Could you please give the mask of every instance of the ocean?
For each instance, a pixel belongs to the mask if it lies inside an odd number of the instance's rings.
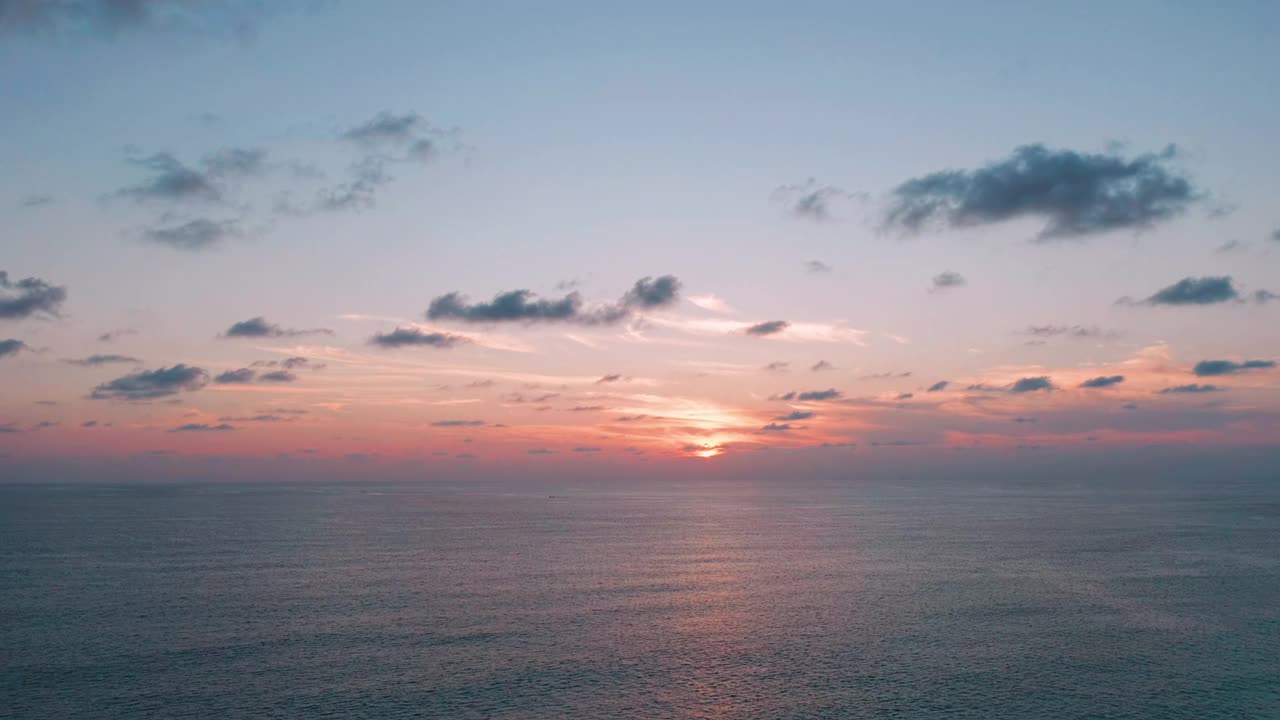
[[[0,487],[0,716],[7,718],[502,718],[1020,718],[1213,719],[1280,718],[1280,483],[1128,481],[1117,478],[1084,483],[897,481],[809,484],[755,482],[641,486],[368,484],[32,485]]]

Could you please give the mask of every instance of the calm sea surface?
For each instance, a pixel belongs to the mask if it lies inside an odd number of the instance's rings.
[[[657,489],[304,485],[0,487],[0,716],[7,718],[1152,718],[1280,718],[1280,483],[1129,487],[1120,479],[1086,487],[1021,484],[875,483],[805,488],[753,484]]]

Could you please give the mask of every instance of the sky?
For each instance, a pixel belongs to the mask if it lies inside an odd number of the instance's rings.
[[[1181,458],[1251,456],[1280,442],[1280,146],[1275,3],[801,3],[395,2],[198,0],[0,0],[0,480],[172,478],[467,477],[533,473],[581,476],[762,473],[847,475],[874,468],[1035,467],[1046,458],[1112,458],[1165,450]]]

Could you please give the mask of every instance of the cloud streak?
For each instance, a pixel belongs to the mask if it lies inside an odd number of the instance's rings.
[[[27,277],[13,282],[5,271],[0,271],[0,290],[6,291],[0,294],[0,319],[21,319],[37,315],[43,315],[55,318],[60,317],[60,310],[67,297],[66,287],[55,286],[39,278]]]
[[[609,325],[628,319],[638,312],[670,306],[679,298],[680,282],[674,276],[667,275],[656,278],[648,277],[640,279],[617,302],[595,307],[585,307],[579,292],[572,292],[560,298],[538,299],[532,291],[523,289],[499,293],[489,302],[470,303],[461,293],[452,292],[433,299],[426,313],[428,320],[449,320],[470,323],[496,323],[513,322],[529,324],[548,323],[564,323],[586,325]]]

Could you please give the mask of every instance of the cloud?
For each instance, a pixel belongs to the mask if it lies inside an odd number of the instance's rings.
[[[204,369],[183,364],[178,364],[171,367],[133,373],[99,385],[91,392],[90,399],[117,399],[133,401],[153,399],[202,389],[207,383],[208,375]]]
[[[374,146],[385,145],[402,145],[416,140],[419,136],[419,132],[429,127],[427,121],[415,112],[400,114],[383,111],[367,121],[345,131],[340,135],[341,139],[361,144]]]
[[[69,364],[89,367],[93,367],[110,364],[141,363],[142,361],[136,357],[114,354],[94,354],[84,358],[74,359],[64,359],[63,362]]]
[[[966,279],[958,273],[951,271],[945,271],[932,278],[930,292],[937,292],[952,288],[962,287],[967,284]]]
[[[832,272],[834,268],[830,265],[822,261],[816,259],[807,261],[804,266],[806,271],[810,273],[828,273]]]
[[[656,278],[645,277],[639,280],[615,303],[593,308],[584,308],[580,293],[572,292],[560,298],[537,299],[532,291],[521,289],[497,294],[488,303],[469,303],[463,295],[454,291],[431,300],[426,316],[429,320],[453,320],[472,323],[522,322],[527,324],[561,322],[588,325],[613,324],[629,318],[637,311],[660,308],[673,304],[678,296],[680,281],[673,276],[667,275]]]
[[[761,428],[761,431],[768,432],[786,432],[794,429],[792,425],[784,423],[769,423]]]
[[[240,0],[79,0],[4,0],[0,5],[0,39],[9,34],[52,35],[75,30],[86,30],[112,36],[124,31],[147,30],[162,30],[196,32],[226,31],[241,38],[252,32],[255,21],[267,13],[300,6],[297,2],[267,4]]]
[[[261,174],[266,168],[267,153],[264,149],[230,147],[220,149],[203,157],[202,163],[209,175],[216,177],[250,176]]]
[[[483,426],[486,422],[478,420],[444,420],[430,423],[432,427],[474,427]]]
[[[212,380],[216,384],[243,384],[252,382],[255,378],[256,372],[249,368],[239,368],[241,369],[230,370],[219,374]]]
[[[1165,388],[1159,391],[1160,394],[1194,394],[1215,392],[1219,392],[1223,390],[1221,387],[1208,384],[1189,384]]]
[[[789,322],[781,320],[774,320],[757,323],[745,328],[743,332],[748,335],[755,336],[767,336],[777,334],[782,332],[791,326]]]
[[[1256,290],[1252,296],[1255,302],[1262,304],[1275,300],[1280,300],[1280,294],[1265,290]]]
[[[1280,229],[1276,229],[1268,236],[1269,240],[1276,242],[1280,242]]]
[[[772,396],[770,399],[776,400],[793,401],[821,401],[837,399],[843,396],[839,390],[833,389],[814,391],[792,391],[782,394]]]
[[[101,334],[96,338],[100,342],[111,342],[123,336],[138,334],[137,330],[129,328],[125,328],[123,329],[112,330]]]
[[[1147,305],[1206,305],[1238,300],[1239,295],[1230,276],[1207,276],[1203,277],[1188,277],[1162,289],[1139,303]],[[1118,304],[1134,304],[1127,298],[1122,298]]]
[[[767,364],[762,368],[768,372],[787,372],[791,363],[783,361],[775,361]]]
[[[728,304],[722,299],[710,293],[705,295],[690,296],[686,299],[697,307],[713,312],[722,313],[726,313],[732,310]]]
[[[1222,243],[1213,251],[1217,254],[1225,254],[1242,251],[1248,248],[1248,244],[1235,239]]]
[[[602,447],[586,446],[579,447],[575,447],[572,451],[576,453],[597,453],[602,451]]]
[[[442,349],[447,349],[472,342],[468,337],[449,333],[435,332],[427,332],[414,328],[404,328],[398,327],[389,333],[376,334],[369,340],[370,344],[386,348],[414,347],[432,347]]]
[[[1117,336],[1117,332],[1105,330],[1096,326],[1068,325],[1033,325],[1027,327],[1023,334],[1041,338],[1058,337],[1062,336],[1081,339],[1112,338]]]
[[[895,399],[898,400],[903,400],[912,399],[914,396],[914,394],[909,392],[904,392],[897,395]]]
[[[776,188],[773,194],[775,198],[785,203],[792,214],[798,217],[820,222],[830,219],[832,202],[865,199],[865,194],[848,192],[834,185],[821,185],[811,178],[804,183],[785,185]]]
[[[1196,364],[1193,369],[1194,374],[1201,377],[1229,375],[1248,370],[1257,369],[1271,369],[1276,367],[1276,362],[1263,360],[1252,360],[1239,363],[1225,360],[1206,360]]]
[[[1121,375],[1114,375],[1112,376],[1099,376],[1084,381],[1078,386],[1081,388],[1092,389],[1096,389],[1112,387],[1125,381],[1125,377]]]
[[[226,338],[253,338],[276,337],[290,337],[314,334],[334,335],[333,331],[325,328],[303,329],[287,329],[275,324],[268,323],[261,315],[247,320],[234,323],[219,337]]]
[[[816,416],[816,412],[796,410],[787,414],[778,416],[773,419],[784,422],[810,419]]]
[[[159,152],[148,156],[127,158],[129,162],[151,172],[152,176],[140,184],[122,189],[116,194],[133,198],[139,201],[155,200],[174,201],[194,201],[219,202],[222,198],[222,192],[206,173],[184,164],[168,152]]]
[[[286,370],[278,370],[262,374],[259,378],[259,382],[293,382],[297,380],[297,375]]]
[[[908,180],[895,188],[883,225],[913,232],[933,224],[964,228],[1027,217],[1041,217],[1047,222],[1036,238],[1042,241],[1078,237],[1124,229],[1141,230],[1175,217],[1204,195],[1171,166],[1178,153],[1172,145],[1159,154],[1144,154],[1129,160],[1114,154],[1087,154],[1066,150],[1051,150],[1038,143],[1017,148],[1010,157],[975,170],[947,170]]]
[[[241,233],[237,222],[233,220],[223,221],[216,221],[204,218],[199,218],[175,226],[144,229],[141,236],[147,241],[183,251],[197,251],[210,249],[219,245],[229,238],[238,237]]]
[[[10,280],[6,271],[0,271],[0,290],[13,291],[0,293],[0,319],[22,319],[39,313],[52,317],[60,317],[61,304],[67,299],[66,287],[54,286],[41,279],[30,277],[15,281]]]
[[[176,427],[168,432],[214,432],[231,431],[236,429],[232,425],[226,424],[213,425],[201,423],[192,423]]]
[[[604,405],[580,405],[570,408],[570,412],[598,412],[607,409]]]
[[[0,358],[15,355],[21,351],[30,349],[26,343],[20,340],[14,339],[2,339],[0,342]]]
[[[1022,393],[1040,391],[1051,391],[1055,389],[1050,379],[1046,376],[1040,376],[1036,377],[1029,377],[1018,379],[1010,388],[1010,392],[1015,393]]]
[[[527,451],[527,454],[532,455],[549,455],[556,454],[556,451],[545,448],[537,448],[535,449],[531,449]]]
[[[81,428],[93,428],[98,426],[98,421],[94,420],[89,420],[81,423]]]
[[[939,381],[930,386],[926,390],[926,392],[937,392],[945,390],[949,384],[949,381],[942,380],[944,381]]]
[[[825,360],[821,360],[810,367],[810,371],[816,372],[831,371],[836,369],[834,365]]]
[[[620,374],[607,374],[596,380],[596,384],[603,384],[616,382],[622,380],[623,376]]]
[[[265,423],[292,422],[296,418],[283,417],[271,414],[261,414],[249,416],[227,416],[218,418],[219,422],[260,422]]]
[[[55,199],[51,196],[46,194],[28,196],[20,202],[20,207],[29,208],[42,207],[53,203]]]

